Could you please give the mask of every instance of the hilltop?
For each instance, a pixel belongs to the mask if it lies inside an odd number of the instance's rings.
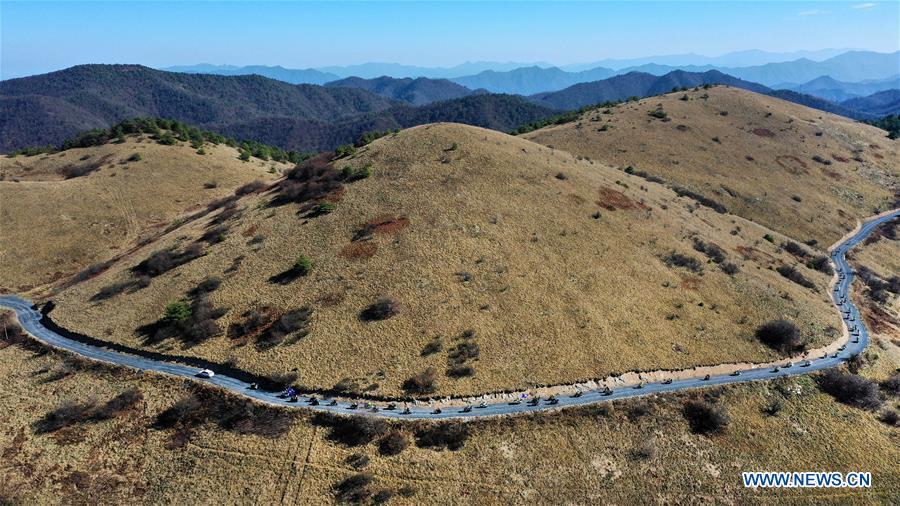
[[[662,186],[612,168],[498,132],[451,123],[414,127],[376,140],[351,157],[330,161],[321,157],[305,162],[272,190],[241,196],[208,217],[190,222],[120,259],[106,271],[55,295],[54,320],[73,330],[134,346],[204,358],[265,375],[297,374],[299,384],[316,388],[364,391],[374,395],[424,394],[433,389],[408,386],[433,367],[437,395],[478,393],[543,383],[561,383],[622,372],[779,357],[752,337],[758,324],[790,314],[812,346],[830,341],[837,321],[824,295],[829,276],[806,267],[779,246],[788,239],[738,217],[714,212]],[[185,333],[171,334],[162,314],[176,310],[182,298],[193,308]],[[793,265],[807,287],[791,281],[773,269]]]
[[[712,88],[678,92],[584,113],[575,121],[527,133],[525,137],[545,145],[661,179],[701,195],[730,212],[777,230],[799,241],[813,241],[823,247],[831,244],[854,226],[857,219],[894,206],[900,184],[900,162],[895,141],[888,140],[882,130],[844,118],[739,89],[718,86]]]
[[[0,264],[8,267],[0,270],[0,289],[22,293],[49,283],[67,279],[91,265],[106,262],[160,233],[180,216],[199,210],[210,201],[230,194],[242,185],[257,180],[271,180],[288,165],[254,158],[241,162],[237,149],[224,145],[204,144],[202,154],[188,144],[162,145],[144,135],[134,135],[121,142],[36,155],[5,158],[0,183],[0,231]]]

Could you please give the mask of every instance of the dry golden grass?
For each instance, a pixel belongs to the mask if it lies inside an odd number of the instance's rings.
[[[437,124],[410,129],[374,142],[352,160],[340,160],[336,166],[373,164],[373,177],[349,184],[334,213],[311,218],[297,216],[297,206],[267,207],[272,195],[250,195],[239,201],[240,215],[226,222],[231,229],[222,242],[208,247],[206,255],[153,280],[150,287],[96,304],[89,299],[102,288],[128,278],[127,270],[162,247],[190,242],[202,234],[207,220],[191,223],[124,258],[105,274],[58,294],[54,319],[73,330],[134,346],[144,345],[134,330],[161,317],[166,304],[180,298],[205,277],[220,276],[224,282],[210,299],[229,313],[219,322],[224,329],[248,309],[270,306],[280,311],[310,306],[314,309],[308,337],[261,352],[254,345],[220,336],[186,349],[171,340],[160,347],[221,362],[232,358],[239,367],[263,374],[298,371],[301,384],[328,389],[347,376],[377,394],[399,394],[404,380],[432,365],[439,371],[438,394],[467,394],[569,382],[633,370],[673,369],[725,362],[774,359],[776,355],[751,337],[757,324],[773,318],[794,319],[815,346],[831,341],[825,328],[839,324],[826,296],[827,276],[799,267],[817,286],[816,292],[791,283],[770,268],[795,261],[777,246],[786,238],[736,216],[718,214],[657,184],[508,135],[463,125]],[[481,350],[473,378],[444,378],[448,351],[469,328]],[[692,248],[693,236],[719,245],[742,271],[731,277]],[[401,307],[399,315],[383,322],[360,322],[359,312],[381,296],[395,297]],[[301,253],[312,259],[312,273],[284,286],[266,280],[290,267]],[[390,216],[404,226],[383,225],[359,252],[351,239],[364,223],[385,221]],[[699,259],[703,274],[664,265],[663,257],[674,251]],[[419,351],[436,336],[443,341],[444,352],[421,358]],[[768,232],[776,236],[775,245],[762,239]],[[240,268],[229,269],[241,257]]]
[[[380,457],[375,444],[351,448],[329,441],[326,430],[301,417],[287,434],[277,440],[231,433],[209,424],[197,428],[186,447],[172,450],[165,447],[171,432],[151,429],[155,415],[188,393],[180,381],[125,372],[83,371],[49,383],[47,370],[58,368],[59,358],[10,347],[0,350],[0,422],[0,500],[13,504],[181,504],[205,502],[227,504],[332,504],[331,485],[357,472],[345,460],[356,452],[371,458],[364,470],[374,475],[374,488],[394,491],[393,504],[549,504],[746,503],[889,504],[896,499],[900,485],[898,432],[877,421],[872,413],[847,407],[818,392],[809,378],[786,381],[779,390],[773,382],[726,388],[717,402],[726,406],[732,421],[722,434],[710,437],[692,434],[681,414],[682,397],[668,396],[649,399],[649,414],[630,420],[636,402],[617,403],[598,410],[473,423],[464,447],[457,451],[421,449],[412,444],[398,456]],[[755,470],[870,471],[873,475],[873,489],[754,490],[742,488],[740,472]],[[82,424],[48,435],[34,434],[33,423],[64,401],[107,400],[129,388],[140,388],[144,398],[136,409],[111,421]],[[761,413],[772,398],[784,398],[782,412],[772,418]],[[396,494],[403,486],[415,490],[409,498]],[[402,425],[401,432],[412,442],[412,426]],[[785,398],[780,391],[795,392]]]
[[[602,110],[587,112],[580,121],[534,131],[523,136],[539,143],[616,166],[631,166],[702,194],[725,205],[729,211],[803,241],[814,239],[824,248],[856,225],[855,220],[889,208],[900,188],[900,155],[898,141],[889,141],[882,130],[841,117],[747,91],[720,86],[712,89],[673,93],[613,107],[607,115]],[[667,113],[667,122],[647,114],[660,108]],[[813,160],[818,156],[829,165]]]
[[[198,155],[189,145],[163,146],[149,139],[135,136],[122,144],[110,143],[102,146],[69,150],[53,154],[1,159],[3,176],[0,187],[0,289],[22,293],[44,284],[69,276],[94,263],[107,260],[135,245],[142,238],[157,233],[180,215],[218,197],[229,194],[238,186],[255,179],[271,180],[275,177],[267,171],[272,166],[282,169],[286,165],[260,161],[240,162],[235,149],[225,146],[205,146],[206,155]],[[100,166],[98,170],[81,177],[64,180],[60,170],[69,167]],[[141,155],[141,161],[128,161],[134,152]],[[205,183],[216,183],[216,188],[204,188]]]

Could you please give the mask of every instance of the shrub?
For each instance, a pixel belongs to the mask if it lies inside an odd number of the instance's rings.
[[[335,484],[332,488],[336,499],[338,503],[345,503],[360,504],[369,500],[374,495],[370,487],[374,477],[369,473],[358,473],[346,478]]]
[[[634,422],[652,413],[652,407],[650,403],[643,399],[638,399],[628,404],[627,417],[629,421]]]
[[[405,435],[400,430],[390,430],[379,442],[378,448],[381,455],[386,456],[393,456],[399,454],[408,447],[409,442]]]
[[[765,235],[764,233],[763,239],[771,243],[774,243],[774,237],[770,234],[766,233]]]
[[[131,272],[139,276],[155,277],[165,273],[203,255],[203,250],[201,244],[193,243],[186,247],[181,251],[171,248],[155,252],[146,259],[135,266],[131,268]]]
[[[473,367],[466,365],[453,365],[446,370],[446,375],[450,377],[455,378],[469,377],[475,375],[475,370]]]
[[[94,410],[96,404],[92,401],[88,401],[83,403],[79,403],[72,401],[65,401],[56,408],[47,413],[40,419],[33,423],[33,427],[35,434],[45,434],[55,432],[64,428],[86,420]]]
[[[791,322],[784,320],[773,320],[760,325],[756,330],[755,335],[762,343],[770,347],[783,353],[790,353],[799,350],[805,349],[806,344],[803,339],[799,328]]]
[[[335,154],[336,158],[341,158],[354,155],[356,152],[356,148],[351,144],[346,144],[336,147]]]
[[[411,394],[429,394],[436,391],[436,370],[432,366],[409,378],[403,383],[402,388],[407,392]]]
[[[394,299],[387,297],[382,297],[361,312],[360,317],[363,321],[378,321],[390,318],[399,313],[399,304]]]
[[[324,215],[329,214],[336,209],[336,204],[329,202],[324,202],[316,205],[314,209],[312,214],[316,216]]]
[[[805,258],[807,255],[806,251],[798,244],[792,241],[789,241],[782,244],[783,249],[796,257]]]
[[[463,341],[448,351],[448,363],[455,365],[459,365],[469,360],[477,359],[479,356],[480,349],[477,343],[470,341]]]
[[[693,246],[696,251],[703,253],[715,263],[720,264],[725,260],[725,253],[721,248],[714,244],[705,242],[695,237],[693,241]]]
[[[892,396],[900,396],[900,372],[896,372],[888,379],[881,383],[881,388],[888,394]]]
[[[370,417],[349,417],[319,414],[314,418],[313,423],[329,428],[328,439],[346,446],[353,447],[365,445],[386,434],[388,430],[388,424],[383,420]]]
[[[780,398],[772,398],[763,409],[764,413],[769,416],[777,416],[783,408],[783,404]]]
[[[258,192],[266,187],[266,185],[263,181],[259,180],[255,180],[245,184],[237,188],[234,193],[237,196],[242,196]]]
[[[724,406],[697,399],[698,400],[690,400],[685,403],[683,410],[683,415],[688,422],[692,431],[697,434],[714,434],[723,431],[730,422],[730,419]]]
[[[694,272],[698,272],[702,270],[700,262],[695,258],[676,252],[672,252],[665,257],[664,256],[664,261],[668,267],[682,267]]]
[[[696,201],[703,206],[708,207],[721,214],[728,212],[725,206],[719,203],[714,200],[692,191],[685,188],[676,186],[671,189],[679,196],[684,197],[688,197]]]
[[[179,323],[186,321],[191,317],[191,309],[187,301],[183,300],[179,300],[168,304],[165,309],[162,319],[164,322]]]
[[[835,369],[831,369],[826,371],[816,379],[821,390],[831,395],[840,402],[859,408],[873,410],[878,408],[882,402],[879,396],[877,385],[872,381],[856,375],[844,373]]]
[[[431,341],[425,345],[420,353],[421,356],[428,356],[442,351],[443,347],[441,342],[439,338],[435,338]]]
[[[888,409],[880,413],[879,420],[888,425],[895,427],[900,426],[900,415],[898,415],[898,412],[892,409]]]
[[[468,425],[460,423],[442,423],[444,424],[431,425],[420,429],[415,433],[417,446],[421,448],[430,448],[436,450],[448,449],[452,451],[458,450],[462,448],[469,435]]]
[[[782,276],[808,289],[812,289],[816,286],[793,266],[782,265],[776,268],[776,270]]]
[[[833,269],[827,256],[823,255],[815,257],[808,262],[807,266],[811,269],[822,272],[829,275],[833,275]]]
[[[249,151],[241,151],[239,156],[238,158],[242,161],[249,161],[251,157],[251,155]]]
[[[293,268],[299,275],[304,276],[308,275],[311,270],[312,266],[311,260],[306,256],[301,254],[294,263]]]
[[[132,162],[134,162],[142,160],[142,157],[140,153],[133,153],[127,160],[127,161]]]
[[[662,108],[658,108],[648,113],[649,116],[659,119],[667,119],[667,114]]]
[[[734,275],[739,272],[739,268],[735,263],[725,262],[719,265],[722,271],[729,275]]]

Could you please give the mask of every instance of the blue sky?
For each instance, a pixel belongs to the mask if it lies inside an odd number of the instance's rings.
[[[300,68],[379,61],[430,66],[448,66],[467,61],[540,61],[561,64],[596,61],[603,59],[693,52],[708,55],[748,49],[785,51],[851,47],[885,52],[899,49],[900,2],[677,2],[408,2],[177,2],[0,2],[0,74],[5,78],[50,71],[82,63],[138,63],[156,67],[192,63],[264,64]]]

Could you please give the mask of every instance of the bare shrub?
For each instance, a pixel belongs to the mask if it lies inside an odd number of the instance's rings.
[[[447,368],[446,375],[452,378],[460,378],[474,376],[475,370],[472,366],[466,365],[454,365]]]
[[[413,394],[428,394],[436,391],[436,370],[432,366],[404,381],[402,388],[407,392]]]
[[[863,409],[874,410],[881,406],[882,401],[879,395],[877,384],[865,378],[852,374],[843,373],[835,369],[829,369],[817,378],[817,383],[822,391],[826,392],[840,402]]]
[[[809,289],[814,289],[815,285],[798,270],[794,266],[782,265],[776,268],[776,270],[779,274],[797,284]]]
[[[723,272],[727,274],[732,276],[736,274],[740,271],[739,267],[735,264],[730,262],[723,262],[720,266]]]
[[[34,434],[45,434],[55,432],[66,427],[85,421],[93,411],[96,405],[94,401],[89,401],[82,403],[71,401],[65,401],[56,408],[47,413],[33,424]]]
[[[409,442],[404,433],[395,429],[387,433],[378,443],[379,453],[384,456],[393,456],[399,454],[408,447]]]
[[[696,258],[675,252],[671,252],[663,259],[667,266],[672,267],[679,267],[684,268],[693,272],[700,272],[702,269],[700,262]]]
[[[368,417],[349,417],[321,414],[317,414],[313,420],[313,424],[330,428],[327,438],[333,441],[351,447],[361,446],[369,443],[380,437],[385,436],[388,430],[388,425],[384,420]]]
[[[242,196],[258,192],[266,187],[266,185],[263,181],[259,180],[255,180],[239,187],[235,190],[234,195],[238,196]]]
[[[433,338],[429,343],[425,345],[420,353],[421,356],[428,356],[442,351],[443,347],[440,338]]]
[[[715,434],[723,431],[730,422],[730,419],[724,406],[699,399],[687,401],[684,405],[683,410],[683,414],[690,426],[692,432],[699,434]]]
[[[390,318],[396,315],[399,311],[399,305],[397,301],[388,297],[382,297],[366,308],[360,313],[360,319],[364,321],[378,321]]]
[[[796,351],[805,349],[806,344],[798,327],[791,322],[784,320],[773,320],[760,325],[755,332],[755,336],[764,344],[783,353],[790,353]]]
[[[700,239],[696,238],[693,241],[693,246],[696,251],[703,253],[715,263],[720,264],[726,259],[725,253],[721,248],[714,244],[705,242]]]
[[[373,476],[369,473],[358,473],[344,479],[332,486],[335,497],[338,503],[345,503],[360,504],[368,501],[373,496],[373,492],[370,487],[373,481]]]
[[[452,451],[462,449],[469,435],[469,430],[468,426],[462,423],[441,423],[443,424],[430,425],[422,428],[416,431],[416,445],[421,448],[428,448],[436,450],[448,449]]]

